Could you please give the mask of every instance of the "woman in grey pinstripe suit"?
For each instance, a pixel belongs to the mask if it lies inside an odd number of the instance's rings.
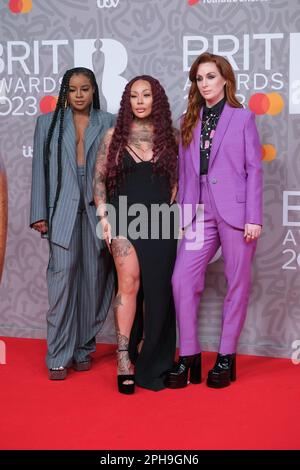
[[[95,351],[96,342],[95,337],[103,324],[109,309],[114,288],[114,276],[111,257],[103,241],[99,240],[96,235],[97,221],[95,207],[93,207],[92,179],[96,156],[100,141],[105,131],[113,125],[114,119],[110,113],[100,111],[98,86],[92,70],[80,67],[69,70],[64,75],[55,111],[39,117],[35,128],[32,179],[30,226],[49,239],[50,256],[47,272],[49,307],[47,318],[47,342],[48,348],[46,361],[50,379],[64,379],[67,374],[67,367],[73,364],[74,370],[89,370],[91,365],[90,353]]]

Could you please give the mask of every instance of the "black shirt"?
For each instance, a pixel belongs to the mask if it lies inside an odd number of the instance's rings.
[[[208,170],[210,154],[211,150],[212,142],[218,122],[224,107],[226,101],[225,97],[212,107],[210,109],[206,106],[203,107],[202,124],[201,130],[200,145],[200,175],[207,174]]]

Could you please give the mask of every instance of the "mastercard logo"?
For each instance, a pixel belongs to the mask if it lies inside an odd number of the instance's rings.
[[[262,160],[266,162],[270,162],[276,158],[277,152],[276,148],[271,144],[265,144],[263,145],[262,146]]]
[[[192,5],[191,6],[196,4],[200,2],[200,0],[188,0],[188,5]]]
[[[46,113],[54,111],[56,107],[57,101],[57,96],[53,96],[49,95],[42,98],[41,99],[39,105],[41,113],[45,114]]]
[[[284,102],[282,96],[277,93],[273,92],[271,93],[256,93],[251,96],[248,103],[249,109],[253,112],[258,115],[268,114],[269,115],[276,115],[283,111],[284,106]]]
[[[251,111],[258,115],[268,114],[273,116],[278,114],[283,111],[284,105],[284,101],[281,95],[275,92],[270,93],[256,93],[251,96],[248,103],[248,106]],[[270,162],[274,160],[277,155],[277,151],[275,147],[271,144],[264,144],[261,149],[262,153],[262,160],[266,162]]]
[[[31,11],[32,7],[32,0],[10,0],[8,5],[11,12],[16,13],[27,13]]]

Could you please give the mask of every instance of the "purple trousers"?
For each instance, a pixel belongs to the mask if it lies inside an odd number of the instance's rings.
[[[201,176],[201,202],[204,206],[204,237],[202,245],[196,250],[188,248],[189,241],[186,236],[182,239],[179,249],[172,279],[173,290],[179,333],[180,356],[197,354],[202,350],[197,335],[197,315],[200,298],[204,288],[206,267],[221,245],[224,262],[226,280],[228,285],[222,313],[222,328],[219,346],[219,353],[230,354],[236,351],[237,342],[246,316],[251,280],[251,265],[256,246],[256,240],[246,244],[243,230],[232,227],[223,220],[217,210],[206,176]]]

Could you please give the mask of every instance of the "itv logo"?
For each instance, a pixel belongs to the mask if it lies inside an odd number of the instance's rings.
[[[97,4],[98,8],[112,8],[110,7],[116,8],[118,5],[120,0],[97,0]]]

